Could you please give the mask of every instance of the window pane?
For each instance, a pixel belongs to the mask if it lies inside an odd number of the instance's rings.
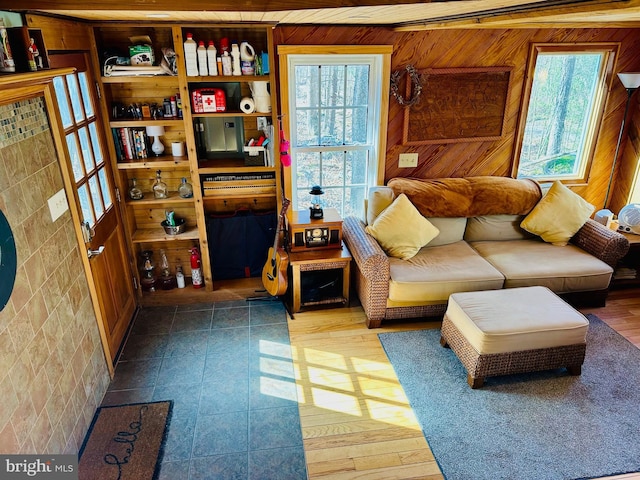
[[[322,195],[323,208],[335,208],[340,214],[342,211],[343,200],[344,190],[341,188],[324,188],[324,195]]]
[[[67,98],[64,79],[61,77],[54,77],[53,82],[59,108],[60,115],[62,120],[63,127],[67,128],[73,124]]]
[[[301,152],[296,155],[296,178],[298,187],[304,189],[308,192],[312,186],[320,184],[320,152]]]
[[[322,154],[322,172],[321,185],[325,187],[328,186],[343,186],[345,181],[344,170],[345,152],[326,152]]]
[[[95,212],[97,218],[100,218],[104,212],[104,209],[102,205],[100,188],[98,184],[97,176],[95,175],[89,178],[89,187]]]
[[[321,117],[322,124],[321,125],[321,137],[320,145],[327,146],[336,146],[344,144],[344,111],[341,109],[329,109],[325,110],[322,110]]]
[[[321,74],[320,103],[321,107],[336,106],[344,106],[344,98],[345,66],[322,66],[320,70]]]
[[[80,202],[83,215],[83,220],[89,223],[90,226],[93,227],[96,221],[91,206],[89,199],[89,195],[87,186],[88,185],[84,184],[78,188],[78,194]]]
[[[96,123],[92,122],[89,126],[90,137],[93,150],[94,158],[97,165],[101,165],[103,161],[102,153],[100,148],[99,137],[97,132]]]
[[[296,127],[297,131],[296,136],[296,140],[297,146],[302,146],[319,145],[319,131],[318,110],[309,111],[311,110],[297,110],[296,115]]]
[[[345,198],[343,216],[357,216],[361,218],[363,217],[364,210],[365,186],[359,187],[350,187],[345,189]]]
[[[76,123],[84,120],[84,113],[81,102],[79,89],[77,79],[74,74],[69,74],[71,75],[67,75],[67,83],[75,120]]]
[[[357,184],[366,185],[368,160],[368,151],[362,150],[355,151],[351,151],[347,152],[347,157],[345,181],[346,184],[356,185]]]
[[[85,112],[88,117],[92,117],[94,114],[90,96],[89,93],[87,79],[85,71],[78,74],[80,85]]]
[[[368,102],[369,78],[369,65],[349,65],[347,68],[347,83],[345,105],[350,106],[366,106]]]
[[[86,127],[82,127],[82,128],[78,130],[78,134],[80,142],[82,154],[86,171],[89,172],[93,171],[95,164],[93,158],[93,154],[89,144],[87,129]]]
[[[319,103],[319,94],[320,90],[319,85],[319,81],[320,70],[318,66],[303,65],[305,66],[295,66],[296,84],[295,92],[296,98],[296,103],[297,107],[317,107]]]
[[[352,108],[346,110],[345,127],[345,144],[352,145],[365,144],[367,140],[367,108]]]
[[[541,53],[537,56],[520,158],[518,177],[576,177],[581,175],[585,166],[588,129],[593,114],[600,69],[605,54],[598,53],[554,54]]]
[[[69,152],[72,168],[74,175],[74,180],[77,182],[81,180],[84,177],[84,173],[75,134],[71,133],[66,136],[67,145]]]
[[[109,188],[109,184],[106,175],[105,169],[104,167],[99,170],[98,174],[101,188],[103,201],[106,209],[108,209],[112,204],[112,200],[110,196]]]

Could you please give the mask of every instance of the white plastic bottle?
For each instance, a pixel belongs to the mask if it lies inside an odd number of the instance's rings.
[[[217,62],[217,51],[214,45],[214,42],[210,40],[208,45],[207,52],[208,67],[209,75],[214,76],[218,75]]]
[[[240,48],[241,68],[242,75],[255,75],[255,67],[254,63],[255,59],[255,51],[253,48],[248,42],[245,41],[240,44]]]
[[[232,67],[232,76],[241,76],[242,74],[241,68],[240,51],[238,44],[234,42],[231,47]]]
[[[198,62],[199,74],[201,76],[208,76],[207,61],[207,51],[204,44],[204,41],[200,41],[198,44],[197,51]]]
[[[184,43],[185,64],[187,76],[198,76],[197,53],[197,44],[193,38],[192,33],[186,33],[187,38]]]
[[[232,72],[231,56],[230,58],[229,53],[229,52],[225,51],[221,57],[222,61],[222,74],[226,76],[231,76]]]

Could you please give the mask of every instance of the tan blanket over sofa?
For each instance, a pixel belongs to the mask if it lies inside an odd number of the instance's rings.
[[[530,212],[542,196],[540,186],[536,181],[527,179],[519,180],[505,177],[489,176],[479,176],[475,177],[434,179],[394,178],[388,181],[388,185],[393,191],[396,196],[403,193],[407,196],[424,217],[469,217],[498,214],[505,214],[524,215]]]

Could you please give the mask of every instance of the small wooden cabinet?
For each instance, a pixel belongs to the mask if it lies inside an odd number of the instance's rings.
[[[235,155],[217,154],[214,159],[203,155],[198,143],[198,125],[208,119],[236,122],[241,130],[238,136],[245,143],[264,134],[257,122],[266,123],[269,133],[278,126],[272,29],[269,25],[202,24],[188,25],[154,24],[95,24],[92,31],[93,66],[99,81],[102,114],[118,191],[120,196],[130,246],[132,266],[140,280],[140,255],[143,250],[166,251],[172,273],[180,263],[186,276],[190,277],[189,248],[196,246],[200,249],[205,288],[211,292],[216,274],[211,269],[206,223],[209,214],[231,212],[243,208],[278,210],[281,199],[279,148],[277,134],[270,138],[270,165],[245,165],[241,147]],[[218,76],[187,76],[184,49],[188,32],[197,40],[213,40],[219,50],[219,40],[226,37],[230,43],[246,41],[266,60],[264,75]],[[105,76],[104,59],[129,51],[132,37],[150,37],[156,67],[168,50],[175,52],[176,75],[163,74],[145,75],[136,73]],[[151,126],[162,126],[164,130],[161,140],[165,147],[164,155],[156,157],[151,151],[140,156],[123,153],[120,138],[125,132],[142,131]],[[195,89],[218,88],[237,93],[227,100],[227,111],[219,113],[195,113],[190,99]],[[251,96],[251,85],[253,81],[268,82],[272,112],[244,113],[238,103],[240,98]],[[234,184],[210,197],[204,194],[203,182],[214,182],[220,178],[228,180],[230,175],[262,180],[240,189]],[[186,220],[186,232],[176,235],[166,235],[160,224],[167,210],[174,210],[175,216]],[[165,100],[174,98],[181,104],[181,114],[167,117],[150,115],[149,108],[154,104],[161,108]],[[166,199],[154,199],[152,188],[157,169],[161,171],[162,180],[167,184],[169,195]],[[182,198],[176,193],[183,177],[192,184],[194,194],[192,198]],[[145,197],[141,200],[130,200],[128,192],[134,178]],[[185,144],[185,156],[172,156],[172,145],[175,141]],[[129,113],[129,105],[140,105],[133,118]],[[161,294],[180,294],[180,289]],[[262,184],[269,181],[269,190]]]
[[[293,252],[289,254],[290,275],[289,290],[289,296],[291,303],[291,313],[298,313],[302,307],[308,306],[340,303],[347,306],[349,302],[349,287],[351,255],[346,245],[342,244],[342,248],[338,249],[317,250],[302,252]]]
[[[611,284],[611,288],[634,288],[640,286],[640,235],[636,235],[631,233],[621,233],[628,239],[630,246],[628,253],[620,261],[615,269],[613,278]]]

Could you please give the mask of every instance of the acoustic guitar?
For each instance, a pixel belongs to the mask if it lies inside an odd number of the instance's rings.
[[[291,201],[283,197],[282,209],[279,216],[278,223],[273,246],[269,248],[267,260],[262,271],[262,282],[267,292],[273,296],[283,295],[287,289],[287,269],[289,261],[287,254],[283,247],[279,245],[280,233],[283,229],[284,217]]]

